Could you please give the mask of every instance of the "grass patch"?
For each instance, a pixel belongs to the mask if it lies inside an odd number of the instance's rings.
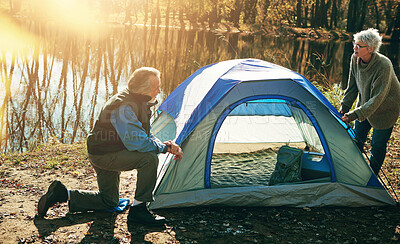
[[[50,170],[62,168],[68,171],[74,171],[78,167],[84,167],[88,165],[87,151],[85,142],[79,142],[71,144],[64,144],[57,142],[53,142],[47,143],[40,143],[30,150],[26,152],[21,153],[13,152],[9,152],[1,155],[1,162],[4,163],[11,164],[15,166],[27,166],[35,168]]]

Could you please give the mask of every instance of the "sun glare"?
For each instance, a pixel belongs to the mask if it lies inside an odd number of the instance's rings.
[[[24,51],[35,42],[35,38],[26,31],[24,30],[16,23],[11,19],[5,16],[0,13],[0,50],[3,52],[13,52],[17,51],[20,52]]]
[[[33,7],[36,16],[43,16],[45,21],[49,21],[55,24],[57,28],[79,33],[85,33],[94,31],[98,30],[100,25],[95,21],[95,11],[89,5],[77,0],[36,0]]]

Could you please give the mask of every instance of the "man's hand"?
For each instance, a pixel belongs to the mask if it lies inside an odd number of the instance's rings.
[[[181,148],[174,142],[170,140],[163,143],[168,146],[168,151],[166,151],[174,155],[175,155],[174,160],[178,160],[179,161],[181,160],[183,156],[183,152]]]

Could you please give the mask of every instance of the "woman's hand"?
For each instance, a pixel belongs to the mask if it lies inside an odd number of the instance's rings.
[[[340,108],[339,109],[339,113],[343,116],[347,113],[349,112],[350,108],[347,106],[343,104],[342,104]]]
[[[345,113],[341,119],[343,122],[348,123],[357,119],[357,117],[356,113],[352,112],[348,113]]]
[[[346,123],[350,123],[348,116],[345,114],[344,114],[341,119],[342,121]]]

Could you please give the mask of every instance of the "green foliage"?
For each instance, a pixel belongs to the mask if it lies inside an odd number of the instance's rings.
[[[333,106],[337,109],[339,109],[341,104],[340,103],[343,96],[344,91],[342,90],[338,84],[334,84],[331,88],[327,88],[318,84],[315,84],[314,82],[314,84],[323,94]]]
[[[26,160],[27,162],[27,156],[28,155],[19,153],[13,152],[6,154],[3,156],[3,160],[6,161],[13,163],[15,165],[23,164]]]
[[[342,97],[343,99],[344,92],[338,83],[333,82],[329,76],[328,71],[328,65],[325,61],[324,56],[318,53],[313,53],[319,66],[318,69],[313,63],[309,62],[307,64],[308,71],[307,74],[308,78],[321,92],[336,109],[340,108]]]
[[[59,164],[58,163],[57,161],[49,161],[47,162],[46,163],[45,169],[46,167],[46,169],[50,169],[57,168],[55,167]]]

